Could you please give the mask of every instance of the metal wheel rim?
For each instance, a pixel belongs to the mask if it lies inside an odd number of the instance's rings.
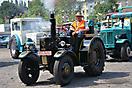
[[[130,56],[131,49],[129,48],[131,47],[127,47],[126,52],[127,52],[127,56]]]
[[[71,67],[70,67],[69,63],[64,63],[64,64],[61,71],[62,71],[62,77],[67,79],[70,75],[71,71]]]
[[[31,79],[33,78],[35,74],[34,75],[35,69],[34,68],[27,65],[26,67],[25,65],[25,68],[26,76]]]
[[[100,53],[96,51],[98,50],[94,50],[94,55],[95,59],[94,62],[96,66],[99,66],[100,62],[100,56],[98,54]]]

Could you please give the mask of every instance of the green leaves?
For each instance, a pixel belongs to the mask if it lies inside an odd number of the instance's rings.
[[[49,15],[48,17],[48,10],[46,10],[43,3],[39,0],[34,0],[29,4],[28,15],[30,17],[38,17],[36,16],[41,17],[45,18],[43,19],[48,19]]]
[[[5,1],[1,4],[0,9],[0,21],[1,23],[8,22],[10,22],[5,20],[8,20],[14,17],[19,15],[19,14],[24,12],[19,8],[20,7],[16,5],[7,1]]]
[[[56,13],[57,23],[60,24],[64,22],[71,21],[73,21],[75,17],[75,12],[76,0],[56,0],[55,11]]]
[[[101,14],[102,15],[106,14],[110,12],[114,12],[116,8],[112,8],[115,6],[116,6],[116,4],[117,0],[108,0],[102,3],[97,3],[97,5],[93,8],[95,9],[95,13],[96,15]]]

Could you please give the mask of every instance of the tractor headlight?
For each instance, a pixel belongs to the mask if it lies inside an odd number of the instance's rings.
[[[24,48],[25,46],[25,49],[29,50],[33,50],[35,47],[35,45],[33,44],[25,44]]]
[[[120,35],[115,35],[115,39],[119,39],[120,37]]]
[[[25,49],[29,51],[36,51],[36,47],[34,43],[35,42],[26,42],[24,46]]]
[[[65,41],[61,41],[59,44],[63,47],[67,44],[66,43]]]
[[[28,49],[31,50],[33,50],[35,47],[35,45],[28,45]]]

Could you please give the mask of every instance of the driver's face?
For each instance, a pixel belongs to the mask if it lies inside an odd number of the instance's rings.
[[[84,17],[76,17],[76,20],[80,22],[81,20],[82,22],[82,18]]]

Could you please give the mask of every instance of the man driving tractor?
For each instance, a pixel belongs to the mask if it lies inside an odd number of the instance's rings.
[[[75,36],[77,34],[80,36],[85,33],[89,30],[88,27],[87,23],[83,18],[85,17],[79,13],[76,14],[76,20],[70,25],[72,26],[71,30],[72,32],[72,36]]]
[[[89,30],[87,22],[83,19],[85,17],[79,13],[77,13],[75,17],[76,17],[76,20],[71,24],[71,28],[70,31],[71,29],[72,41],[72,46],[75,47],[71,49],[73,49],[73,51],[78,51],[79,47],[81,46],[79,45],[83,38],[84,38],[84,34]],[[77,53],[78,52],[76,52],[76,53]]]

